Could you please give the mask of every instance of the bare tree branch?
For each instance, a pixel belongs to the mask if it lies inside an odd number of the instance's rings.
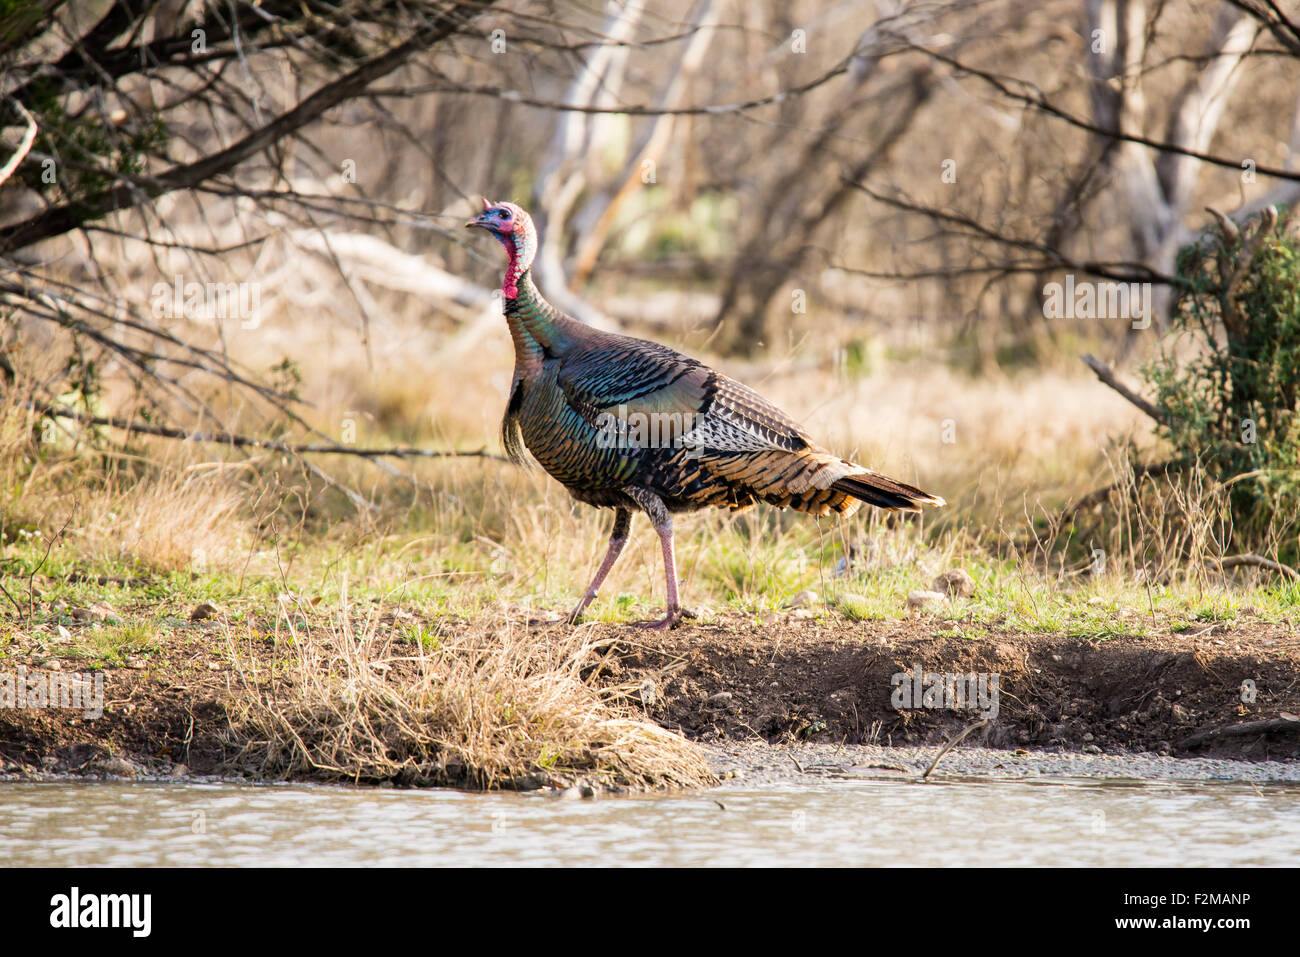
[[[1118,393],[1136,407],[1159,423],[1164,424],[1168,422],[1168,418],[1163,412],[1150,402],[1119,381],[1114,373],[1110,368],[1090,354],[1086,354],[1081,357],[1083,362],[1094,372],[1100,381]]]

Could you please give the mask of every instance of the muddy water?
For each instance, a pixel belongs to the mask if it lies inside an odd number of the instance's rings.
[[[448,791],[361,790],[335,787],[245,786],[228,783],[0,783],[0,865],[595,865],[1282,865],[1300,864],[1300,785],[1292,783],[1144,782],[1061,777],[1018,780],[950,778],[920,782],[847,774],[675,795],[568,799],[549,794],[470,794]]]

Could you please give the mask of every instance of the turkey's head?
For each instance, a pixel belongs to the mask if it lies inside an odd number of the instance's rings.
[[[466,227],[477,227],[487,229],[501,242],[507,253],[508,262],[503,284],[503,294],[508,299],[518,298],[517,283],[525,272],[530,268],[537,249],[537,234],[530,215],[516,204],[508,202],[492,203],[483,198],[483,211],[466,223]]]

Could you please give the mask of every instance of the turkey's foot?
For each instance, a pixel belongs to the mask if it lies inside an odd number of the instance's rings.
[[[676,626],[683,620],[683,611],[680,607],[676,608],[669,607],[666,616],[662,619],[651,621],[644,621],[633,623],[638,627],[653,630],[667,630]]]
[[[575,623],[570,615],[569,617],[559,618],[530,618],[527,622],[527,627],[550,627]]]
[[[584,599],[572,612],[563,618],[556,621],[557,624],[565,624],[571,626],[579,625],[583,620],[584,615],[590,602],[590,599]]]

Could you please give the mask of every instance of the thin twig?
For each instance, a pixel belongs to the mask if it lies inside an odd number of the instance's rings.
[[[25,158],[33,146],[37,133],[37,125],[35,120],[23,104],[15,100],[14,105],[26,122],[27,128],[16,152],[0,169],[0,185],[6,182],[12,175]]]
[[[1125,479],[1094,490],[1080,498],[1062,513],[1061,520],[1071,519],[1081,511],[1105,501],[1109,495],[1127,485],[1129,480]],[[1171,470],[1184,468],[1188,463],[1184,459],[1172,459],[1133,467],[1132,478],[1134,482],[1143,477],[1159,473],[1167,474]]]
[[[226,432],[191,432],[180,429],[131,421],[119,418],[88,415],[69,409],[38,402],[25,402],[25,406],[48,415],[68,418],[88,425],[107,426],[132,432],[177,440],[266,449],[294,455],[313,454],[343,454],[372,459],[386,457],[411,458],[477,458],[508,463],[508,458],[484,450],[436,450],[400,447],[354,448],[333,443],[295,444]]]
[[[990,722],[990,718],[984,718],[965,729],[946,744],[936,756],[922,776],[923,780],[927,779],[942,758],[947,753],[966,737],[974,731],[987,726]]]

